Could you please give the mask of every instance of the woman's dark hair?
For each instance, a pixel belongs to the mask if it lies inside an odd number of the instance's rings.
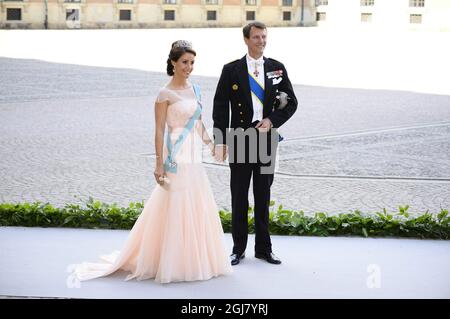
[[[192,49],[192,47],[188,41],[180,40],[173,43],[172,46],[167,62],[167,73],[170,77],[174,75],[174,68],[171,62],[172,61],[173,61],[177,62],[182,55],[186,53],[190,53],[196,56],[196,52]]]

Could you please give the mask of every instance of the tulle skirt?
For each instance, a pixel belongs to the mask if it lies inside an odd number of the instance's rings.
[[[106,276],[118,270],[124,270],[130,273],[125,280],[133,279],[142,280],[153,278],[160,283],[184,281],[206,280],[216,276],[228,274],[232,272],[217,206],[214,199],[206,172],[200,163],[179,163],[176,174],[167,173],[170,183],[166,183],[162,186],[157,185],[144,206],[143,210],[132,229],[121,251],[117,251],[101,257],[104,263],[93,263],[85,262],[74,267],[73,275],[80,281]]]

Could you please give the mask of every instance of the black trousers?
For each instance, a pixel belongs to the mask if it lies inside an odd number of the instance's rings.
[[[233,253],[242,254],[245,250],[247,245],[248,235],[248,216],[249,202],[248,200],[250,181],[253,176],[254,213],[255,227],[255,252],[259,253],[272,252],[272,248],[269,231],[269,215],[270,193],[270,188],[273,182],[274,174],[261,174],[260,165],[256,163],[254,164],[230,164],[231,174],[231,182],[230,182],[232,202],[232,235],[234,244],[233,249]]]
[[[233,249],[233,253],[242,254],[245,250],[247,245],[248,235],[248,215],[249,201],[248,201],[250,182],[253,178],[254,211],[255,229],[255,252],[260,253],[272,252],[269,230],[269,216],[270,190],[274,177],[274,169],[277,144],[271,145],[269,136],[273,133],[256,133],[257,139],[256,141],[245,140],[245,161],[241,163],[237,160],[239,149],[231,146],[230,147],[230,157],[234,157],[234,161],[230,159],[231,180],[230,183],[232,202],[232,235],[234,244]],[[257,154],[255,162],[251,160],[250,153],[256,150],[250,151],[249,143],[259,144],[261,138],[265,138],[261,142],[267,141],[266,153],[270,155],[270,161],[262,160]],[[254,128],[247,128],[256,132],[258,131]],[[266,170],[269,166],[273,168],[272,170]],[[278,134],[274,140],[278,141]],[[258,146],[256,151],[260,151]]]

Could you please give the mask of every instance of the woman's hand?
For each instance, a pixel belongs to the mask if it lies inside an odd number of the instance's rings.
[[[162,164],[157,164],[155,168],[154,175],[155,179],[158,184],[162,186],[164,184],[164,180],[165,174],[164,168]]]
[[[214,159],[215,155],[215,147],[213,142],[211,140],[208,145],[207,145],[211,153],[211,155]]]

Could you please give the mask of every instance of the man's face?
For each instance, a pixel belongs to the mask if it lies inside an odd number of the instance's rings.
[[[250,55],[259,57],[263,55],[263,52],[266,45],[267,37],[267,30],[265,29],[261,29],[254,27],[253,26],[250,30],[250,34],[249,38],[244,38],[244,40],[248,48],[248,53],[249,51]]]

